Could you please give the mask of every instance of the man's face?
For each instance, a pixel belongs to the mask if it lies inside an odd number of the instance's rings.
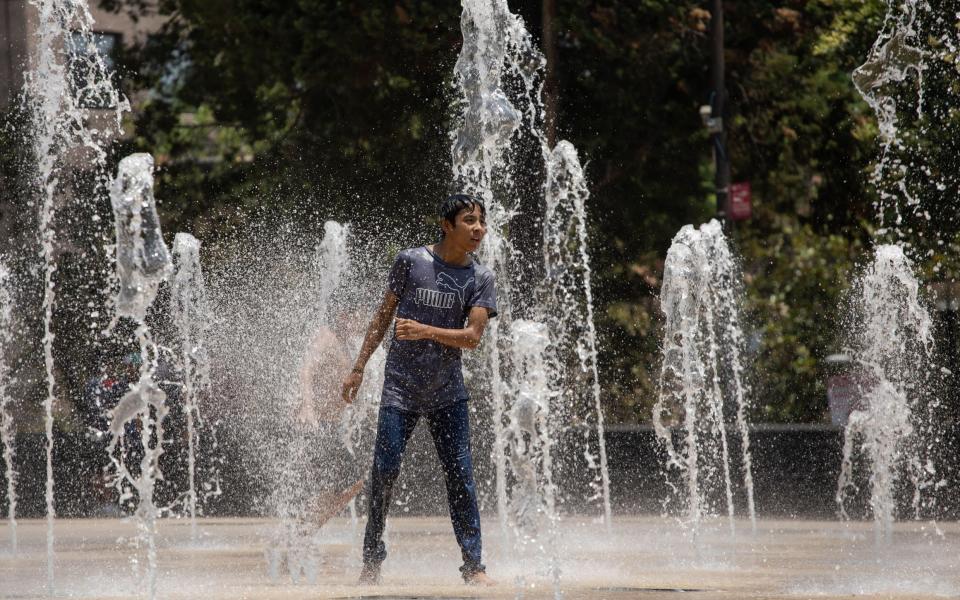
[[[477,250],[486,232],[486,223],[484,215],[479,205],[473,205],[472,207],[461,210],[457,215],[453,224],[444,219],[442,225],[447,241],[457,247],[462,248],[467,252],[473,252]]]

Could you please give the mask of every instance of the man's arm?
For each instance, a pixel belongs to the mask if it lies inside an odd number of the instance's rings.
[[[468,321],[465,327],[460,329],[446,329],[423,324],[411,319],[397,318],[396,338],[402,340],[419,340],[424,339],[434,341],[448,346],[465,349],[475,349],[479,344],[483,333],[489,319],[488,309],[484,307],[472,306],[468,315]]]
[[[342,399],[348,403],[352,403],[362,383],[363,372],[370,357],[382,341],[387,329],[391,322],[399,301],[399,297],[391,291],[387,291],[367,330],[361,349],[351,372],[344,381],[342,385]]]

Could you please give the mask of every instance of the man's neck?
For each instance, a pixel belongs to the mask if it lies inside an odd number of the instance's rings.
[[[465,251],[449,247],[447,240],[443,239],[432,246],[433,252],[443,261],[449,264],[461,266],[465,266],[469,264],[471,259]]]

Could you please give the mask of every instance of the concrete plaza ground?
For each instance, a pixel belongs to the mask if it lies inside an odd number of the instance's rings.
[[[898,523],[891,545],[876,544],[872,523],[761,520],[754,534],[748,522],[738,520],[733,537],[726,521],[709,522],[696,539],[674,522],[655,517],[616,517],[611,530],[587,518],[564,519],[557,542],[542,549],[542,556],[559,556],[560,587],[565,599],[688,598],[696,599],[894,597],[899,598],[960,597],[960,526],[955,523]],[[251,599],[321,598],[325,599],[394,598],[553,598],[554,588],[538,547],[528,550],[533,558],[522,562],[506,543],[495,514],[485,517],[485,556],[489,574],[500,582],[496,588],[480,589],[463,586],[458,577],[459,554],[446,517],[398,517],[390,521],[387,537],[389,553],[380,587],[362,587],[355,584],[360,567],[359,540],[363,525],[340,517],[288,550],[280,523],[264,519],[200,519],[196,540],[186,520],[165,520],[160,523],[158,598]],[[136,525],[115,519],[57,520],[56,525],[56,596],[76,598],[144,598],[144,562],[133,546]],[[29,520],[18,523],[19,550],[11,553],[9,524],[0,525],[0,598],[46,598],[45,521]],[[291,578],[288,561],[301,566],[296,582]]]

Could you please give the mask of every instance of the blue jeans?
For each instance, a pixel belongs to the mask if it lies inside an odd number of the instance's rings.
[[[466,401],[458,401],[454,405],[424,414],[445,475],[449,510],[454,532],[461,551],[464,564],[460,569],[465,577],[485,570],[481,560],[481,532],[470,446],[469,415]],[[402,458],[406,445],[421,415],[391,407],[381,407],[378,420],[378,428],[370,486],[368,515],[363,548],[363,558],[366,565],[379,565],[387,555],[382,538],[393,486],[399,473]]]

